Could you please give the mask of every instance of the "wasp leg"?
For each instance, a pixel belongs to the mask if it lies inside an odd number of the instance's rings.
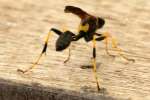
[[[67,63],[70,59],[71,53],[71,49],[69,47],[69,54],[67,58],[64,62],[65,63]]]
[[[97,41],[101,41],[105,39],[107,37],[103,36],[101,36],[95,39]]]
[[[47,48],[48,44],[48,41],[51,34],[51,30],[50,30],[46,38],[45,43],[43,49],[41,53],[37,59],[33,64],[33,65],[29,67],[29,68],[25,70],[20,69],[16,70],[23,73],[25,73],[31,70],[38,64],[40,60],[44,53],[45,55],[46,53]],[[58,34],[60,33],[58,32],[57,32]]]
[[[112,46],[117,52],[118,50],[118,53],[120,56],[128,61],[136,62],[135,61],[134,59],[131,59],[127,57],[123,54],[120,52],[123,52],[123,50],[119,48],[118,48],[117,44],[116,39],[112,38],[111,40],[112,42]]]
[[[81,32],[77,35],[74,34],[73,39],[72,37],[72,41],[77,41],[83,37],[84,37],[85,34],[82,32]],[[69,53],[68,58],[63,62],[66,63],[70,60],[71,53],[71,49],[69,47]]]
[[[107,35],[105,35],[106,39],[105,37],[105,50],[108,55],[114,57],[114,55],[110,54],[108,50],[108,42],[109,36]]]
[[[79,34],[73,36],[72,42],[73,41],[77,41],[86,35],[85,34],[85,33],[81,31]]]
[[[40,55],[34,64],[27,69],[25,70],[19,69],[16,71],[20,72],[25,73],[29,71],[35,67],[37,65],[43,54],[41,53]]]
[[[106,53],[110,56],[113,56],[114,58],[114,55],[111,55],[108,50],[108,36],[107,35],[95,33],[95,35],[99,36],[100,37],[96,38],[96,41],[100,41],[105,40],[105,49]]]
[[[84,33],[81,32],[77,35],[74,34],[73,39],[72,37],[72,41],[77,41],[83,37],[84,37]],[[69,48],[69,54],[67,58],[64,62],[65,63],[66,63],[70,60],[71,52],[71,48]]]
[[[108,40],[110,37],[112,44],[112,48],[113,48],[117,51],[118,51],[119,56],[120,56],[128,61],[130,61],[134,62],[136,60],[132,59],[131,59],[122,54],[123,53],[120,53],[124,51],[117,46],[117,42],[115,38],[113,38],[110,34],[106,32],[107,33],[105,33],[102,35],[106,37],[105,41],[106,49],[107,54],[111,55],[108,51]],[[113,54],[112,56],[114,56]]]
[[[96,45],[95,34],[93,37],[93,56],[92,60],[93,68],[94,78],[95,76],[97,86],[97,90],[100,91],[100,86],[99,85],[97,73],[96,62]]]

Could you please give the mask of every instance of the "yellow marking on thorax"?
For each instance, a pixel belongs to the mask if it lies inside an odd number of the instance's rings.
[[[89,29],[89,24],[88,23],[84,25],[81,25],[80,23],[79,27],[79,31],[82,31],[87,32]]]

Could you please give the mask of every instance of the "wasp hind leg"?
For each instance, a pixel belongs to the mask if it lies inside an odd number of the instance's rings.
[[[29,68],[25,70],[19,69],[16,71],[20,72],[25,73],[31,70],[36,67],[36,66],[39,62],[43,55],[44,54],[46,54],[47,47],[48,45],[48,41],[51,35],[51,31],[54,31],[56,34],[61,35],[62,33],[58,30],[53,28],[48,32],[48,36],[47,34],[46,38],[43,49],[41,53],[37,59],[33,64],[33,65],[29,67]]]

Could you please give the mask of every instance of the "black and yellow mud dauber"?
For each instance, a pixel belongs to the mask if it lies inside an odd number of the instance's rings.
[[[100,91],[100,88],[97,74],[96,61],[96,41],[100,41],[105,40],[106,48],[105,46],[107,54],[110,55],[110,53],[108,51],[108,38],[111,38],[113,48],[115,48],[118,52],[120,56],[129,61],[134,61],[134,59],[130,59],[125,56],[120,52],[122,51],[121,49],[117,47],[117,45],[111,35],[107,32],[100,34],[96,33],[96,29],[97,30],[103,27],[105,23],[105,20],[102,18],[88,14],[88,13],[77,7],[71,6],[66,6],[64,10],[65,13],[72,13],[78,16],[81,20],[80,25],[79,23],[79,28],[78,30],[79,34],[77,34],[77,35],[72,32],[68,30],[63,32],[55,28],[51,28],[46,39],[43,49],[40,55],[37,60],[32,66],[25,70],[18,69],[19,72],[21,72],[25,73],[32,69],[38,64],[40,59],[44,53],[46,53],[47,48],[48,44],[48,41],[52,31],[58,35],[59,35],[59,37],[56,42],[56,51],[61,51],[67,48],[73,41],[77,41],[82,38],[84,38],[86,42],[92,41],[93,43],[93,55],[92,60],[94,76],[95,77],[98,91]],[[65,63],[69,60],[70,56],[70,52],[68,58],[63,62]],[[70,51],[70,49],[68,50]]]

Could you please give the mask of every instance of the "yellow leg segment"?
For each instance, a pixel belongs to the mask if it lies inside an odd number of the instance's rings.
[[[69,47],[69,54],[67,58],[64,62],[65,63],[67,63],[70,59],[71,53],[71,49]]]
[[[95,36],[93,36],[93,60],[92,58],[93,70],[94,76],[96,80],[97,88],[98,91],[100,91],[100,88],[97,74],[96,61],[96,43]]]
[[[135,62],[135,60],[133,59],[131,59],[122,54],[121,52],[123,52],[123,50],[119,48],[118,48],[116,40],[113,38],[112,39],[112,46],[117,52],[118,50],[118,54],[123,58],[129,61]]]
[[[110,37],[112,44],[112,48],[114,48],[117,52],[118,50],[118,54],[123,58],[129,61],[133,61],[134,63],[134,59],[130,59],[121,53],[122,51],[123,53],[123,50],[119,48],[118,48],[116,39],[111,36],[108,32],[107,32],[102,35],[106,37],[105,42],[106,48],[105,46],[106,52],[107,54],[112,56],[114,55],[111,55],[108,51],[108,40]]]
[[[108,36],[106,36],[105,43],[105,49],[106,53],[110,56],[114,56],[110,54],[108,50]]]
[[[46,38],[43,50],[42,51],[35,63],[27,69],[26,70],[18,69],[17,71],[24,73],[25,73],[33,69],[39,62],[44,53],[46,54],[46,51],[48,43],[49,38],[51,34],[51,32],[49,32]]]

